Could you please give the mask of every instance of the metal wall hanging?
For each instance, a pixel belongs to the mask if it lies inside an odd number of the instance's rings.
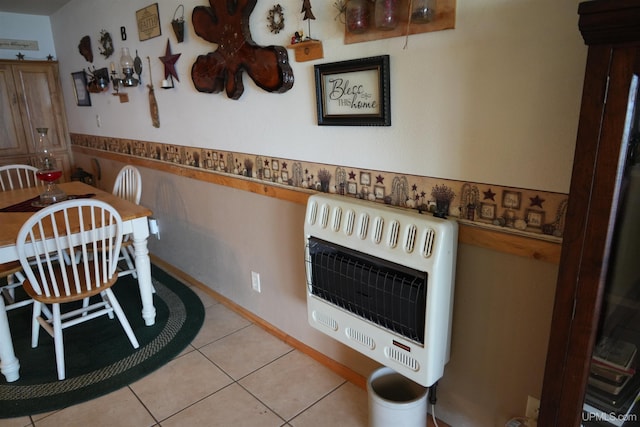
[[[198,6],[194,8],[192,18],[194,29],[197,35],[210,42],[219,45],[215,51],[198,57],[192,68],[192,79],[197,90],[206,93],[218,93],[225,89],[228,97],[232,99],[239,99],[244,90],[242,75],[245,70],[259,87],[269,92],[282,93],[287,91],[293,86],[294,78],[286,49],[280,46],[259,46],[252,40],[249,21],[257,0],[238,0],[234,2],[218,2],[210,0],[210,7]]]
[[[164,65],[164,79],[171,78],[171,87],[173,87],[173,77],[179,81],[176,69],[175,68],[175,64],[181,55],[182,54],[172,54],[169,39],[167,39],[167,44],[166,48],[165,55],[159,58]],[[168,87],[163,82],[162,87]]]
[[[175,10],[173,18],[171,22],[172,27],[177,39],[178,43],[182,43],[184,40],[184,7],[181,3]],[[177,18],[176,15],[180,9],[183,14]]]

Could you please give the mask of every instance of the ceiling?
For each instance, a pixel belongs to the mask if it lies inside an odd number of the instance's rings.
[[[50,16],[71,0],[0,0],[0,12],[5,12],[27,14]]]

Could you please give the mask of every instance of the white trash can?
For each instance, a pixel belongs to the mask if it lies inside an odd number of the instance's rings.
[[[425,427],[427,423],[427,393],[428,389],[410,380],[388,367],[382,367],[373,372],[368,378],[367,385],[369,408],[369,427]]]

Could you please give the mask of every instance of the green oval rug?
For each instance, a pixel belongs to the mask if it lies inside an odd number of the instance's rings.
[[[106,316],[64,330],[66,370],[66,379],[62,381],[57,380],[53,340],[46,332],[41,330],[38,348],[32,349],[30,343],[31,306],[11,310],[8,314],[16,356],[20,363],[20,380],[8,384],[2,374],[0,385],[0,418],[10,418],[57,410],[104,395],[134,382],[163,366],[187,347],[201,328],[204,318],[204,308],[198,296],[185,285],[159,268],[152,265],[152,281],[155,288],[154,303],[156,310],[156,322],[152,327],[145,326],[141,314],[141,304],[137,281],[131,275],[120,278],[112,288],[124,310],[140,344],[138,349],[134,350],[116,318],[110,319]]]

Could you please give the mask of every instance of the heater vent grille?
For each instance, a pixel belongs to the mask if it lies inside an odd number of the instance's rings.
[[[412,253],[415,247],[416,238],[417,232],[417,227],[415,224],[411,224],[407,227],[404,244],[404,249],[406,253]]]
[[[416,372],[420,369],[420,365],[417,360],[409,355],[405,352],[399,349],[392,347],[386,347],[384,352],[386,357]]]
[[[320,225],[322,228],[326,228],[328,224],[329,215],[330,211],[329,207],[327,204],[323,204],[320,209]]]
[[[342,208],[338,206],[334,208],[333,212],[332,225],[332,230],[336,232],[340,230],[342,214]]]
[[[375,217],[372,232],[372,241],[377,244],[381,243],[383,233],[384,223],[384,219],[380,217]]]
[[[397,220],[393,220],[390,224],[388,238],[387,243],[390,248],[394,248],[397,247],[400,230],[400,224]]]
[[[424,243],[421,249],[422,254],[425,258],[429,258],[432,254],[435,236],[435,232],[432,228],[427,228],[425,236]]]
[[[330,329],[334,331],[338,331],[338,324],[336,320],[329,316],[321,312],[315,311],[313,313],[313,319],[318,323],[329,328]]]
[[[367,213],[363,213],[360,215],[360,219],[358,225],[358,229],[357,233],[358,237],[362,240],[366,239],[366,238],[368,231],[369,221],[370,217]]]
[[[346,213],[344,229],[345,234],[348,236],[352,235],[354,230],[355,225],[355,221],[356,215],[354,210],[352,209],[348,209]]]
[[[360,331],[347,327],[345,331],[346,336],[351,340],[356,342],[370,349],[375,349],[375,342],[371,337]]]
[[[307,215],[309,224],[313,225],[316,223],[317,217],[317,203],[315,202],[310,202],[307,211]]]

